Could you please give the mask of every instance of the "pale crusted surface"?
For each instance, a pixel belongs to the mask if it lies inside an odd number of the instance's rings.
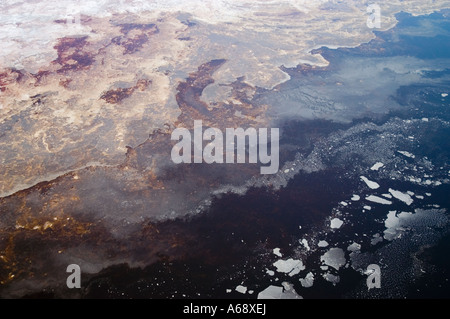
[[[225,102],[234,106],[237,119],[245,108],[239,100],[234,98],[229,84],[243,76],[243,82],[249,85],[247,97],[251,97],[251,87],[271,88],[289,78],[279,66],[293,67],[302,62],[323,65],[328,63],[319,55],[310,54],[311,49],[322,45],[335,46],[355,46],[373,38],[372,30],[366,26],[366,4],[354,1],[337,4],[332,1],[283,1],[279,2],[253,1],[218,1],[205,3],[201,1],[81,1],[58,3],[47,1],[4,1],[1,5],[2,49],[0,62],[3,69],[0,99],[0,123],[3,133],[0,139],[1,177],[0,194],[4,196],[43,180],[51,179],[59,174],[85,166],[92,162],[102,165],[121,164],[128,145],[134,147],[145,141],[153,130],[176,122],[180,113],[175,96],[177,85],[200,65],[215,59],[226,59],[225,63],[211,75],[214,83],[209,84],[202,93],[201,100],[212,105]],[[382,28],[389,28],[395,23],[394,14],[401,10],[416,13],[428,13],[443,6],[442,2],[426,1],[391,1],[380,4],[382,11]],[[68,44],[66,56],[81,51],[89,61],[79,67],[71,68],[76,61],[68,59],[65,66],[61,67],[56,47],[61,38],[73,38],[86,36],[85,42],[71,50]],[[145,88],[135,89],[125,98],[109,103],[100,97],[108,91],[135,86],[140,79],[152,83]],[[158,32],[152,33],[141,26],[155,23]],[[78,12],[81,24],[66,24],[67,20],[76,17]],[[120,28],[125,24],[141,25],[128,32]]]

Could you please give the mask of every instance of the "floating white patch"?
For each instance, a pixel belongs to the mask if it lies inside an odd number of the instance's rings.
[[[280,251],[280,248],[274,248],[273,251],[274,254],[280,257],[282,257],[282,255]]]
[[[361,247],[361,245],[357,243],[353,242],[355,243],[353,243],[347,247],[347,250],[353,252],[360,251]]]
[[[355,194],[351,197],[352,202],[353,201],[359,201],[360,200],[360,196]]]
[[[326,247],[328,246],[328,242],[324,240],[320,240],[318,243],[318,247]]]
[[[332,283],[334,284],[332,285],[336,285],[340,280],[339,276],[334,275],[330,273],[327,273],[323,275],[323,278],[328,281]]]
[[[244,294],[247,292],[247,287],[240,285],[238,285],[235,289],[236,291],[241,293]]]
[[[371,210],[371,206],[366,205],[362,207],[364,208],[363,209],[367,210]]]
[[[262,291],[258,294],[257,299],[284,299],[282,298],[283,294],[283,287],[271,285]]]
[[[374,164],[370,169],[376,171],[380,169],[380,168],[384,166],[384,164],[382,162],[378,162]]]
[[[301,242],[303,246],[308,250],[306,251],[310,251],[310,247],[307,240],[306,239],[302,239]]]
[[[343,225],[343,221],[338,218],[333,218],[330,222],[330,227],[334,229],[338,229]]]
[[[412,153],[405,151],[396,151],[399,153],[407,157],[411,158],[415,158],[415,154],[414,156]]]
[[[338,271],[340,267],[344,265],[346,261],[344,251],[340,248],[330,248],[325,254],[321,256],[320,260],[325,263],[325,264],[334,268]]]
[[[381,234],[375,233],[377,234],[374,234],[372,239],[371,240],[371,245],[376,245],[378,243],[383,241],[383,238],[379,235]]]
[[[377,196],[373,195],[370,195],[366,197],[366,201],[367,200],[381,204],[387,205],[391,205],[393,203],[390,201]]]
[[[300,282],[303,287],[306,288],[312,287],[314,282],[314,276],[312,272],[310,272],[304,277],[306,278],[300,278]]]
[[[292,286],[287,283],[283,282],[283,287],[271,285],[262,291],[258,294],[257,299],[304,299],[296,293]]]
[[[363,180],[369,188],[373,189],[377,189],[381,186],[378,183],[371,181],[367,178],[364,176],[360,176],[361,180]]]
[[[409,194],[400,192],[401,191],[394,190],[390,188],[389,187],[389,191],[392,195],[394,197],[404,202],[405,204],[410,205],[413,201],[413,200]]]
[[[297,274],[301,271],[305,269],[305,267],[303,264],[301,260],[296,260],[294,259],[290,258],[286,260],[279,260],[272,264],[277,268],[278,273],[279,272],[286,273],[290,276],[292,276]]]
[[[401,225],[401,219],[405,220],[406,219],[412,215],[412,213],[408,212],[402,212],[398,215],[397,216],[396,211],[389,211],[387,218],[385,221],[385,227],[387,228],[384,232],[384,238],[391,241],[394,239],[399,238],[404,230],[404,229]]]

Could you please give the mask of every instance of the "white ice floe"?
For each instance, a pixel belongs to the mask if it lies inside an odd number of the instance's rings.
[[[398,217],[396,215],[397,212],[395,211],[389,211],[387,217],[385,221],[385,227],[388,228],[392,228],[397,226],[399,221]]]
[[[344,251],[340,248],[330,248],[325,254],[320,257],[320,259],[323,263],[336,269],[337,271],[341,266],[345,265],[346,261]]]
[[[272,276],[276,273],[272,270],[266,269],[266,273],[270,276]]]
[[[277,286],[271,285],[262,291],[258,294],[257,299],[302,299],[302,297],[297,294],[291,284],[284,282],[281,284],[284,286]]]
[[[324,279],[330,282],[334,285],[338,284],[340,280],[339,276],[334,275],[330,273],[325,273],[323,276]]]
[[[279,257],[282,257],[282,255],[280,251],[280,248],[274,248],[273,251],[274,254]]]
[[[445,98],[446,97],[449,95],[446,93],[441,93],[441,96]]]
[[[415,158],[415,155],[407,151],[396,151],[399,153],[407,157],[411,158]]]
[[[375,234],[374,234],[372,239],[371,240],[371,245],[376,245],[378,243],[383,241],[383,237],[379,235],[381,234],[377,233]]]
[[[366,197],[366,200],[377,203],[387,205],[391,205],[392,203],[392,202],[383,198],[374,195],[370,195]]]
[[[421,183],[422,179],[417,177],[410,176],[409,179],[410,182],[419,183]]]
[[[403,228],[401,224],[402,220],[406,220],[413,214],[409,212],[402,212],[398,214],[397,213],[396,211],[389,211],[389,212],[385,221],[385,225],[386,229],[384,232],[384,238],[387,240],[392,241],[392,240],[400,237],[405,229]]]
[[[353,194],[351,198],[352,201],[359,201],[360,200],[360,196],[355,194]]]
[[[306,239],[302,239],[301,242],[301,244],[308,250],[306,251],[310,251],[310,247],[307,240]]]
[[[235,289],[236,291],[241,293],[244,294],[247,292],[247,287],[240,285],[238,285]]]
[[[424,117],[423,119],[422,117],[422,121],[428,122],[429,120],[429,119]]]
[[[333,229],[338,229],[343,225],[343,221],[338,218],[333,218],[330,222],[330,227]]]
[[[418,199],[424,199],[424,196],[420,195],[416,195],[414,196]]]
[[[347,250],[351,252],[355,252],[360,251],[361,247],[361,245],[355,242],[352,243],[352,244],[347,247]]]
[[[392,195],[394,197],[398,199],[408,205],[412,205],[410,204],[414,201],[413,200],[409,194],[405,193],[389,188],[389,190],[388,190]]]
[[[284,172],[284,173],[288,173],[290,170],[289,169],[285,169]]]
[[[327,247],[329,245],[327,241],[324,240],[320,240],[318,243],[318,247]]]
[[[306,278],[300,278],[300,282],[303,287],[306,288],[312,287],[314,282],[314,276],[312,272],[310,272],[304,277]]]
[[[293,276],[297,274],[301,271],[305,269],[305,266],[304,266],[302,261],[290,258],[286,260],[279,260],[272,264],[277,268],[277,272],[288,273],[289,276]]]
[[[392,198],[392,195],[388,193],[384,193],[386,194],[382,194],[382,196],[390,199]]]
[[[370,169],[376,171],[380,169],[380,168],[384,166],[384,164],[382,162],[378,162],[374,164]]]
[[[283,287],[271,285],[265,289],[258,294],[257,299],[284,299],[282,298],[283,294]]]
[[[362,207],[364,208],[363,209],[367,210],[371,210],[371,206],[366,205]]]
[[[363,180],[369,188],[373,189],[377,189],[381,186],[378,183],[371,181],[367,178],[364,176],[360,176],[361,180]]]
[[[347,206],[349,204],[347,202],[343,201],[342,201],[339,203],[343,206]]]

